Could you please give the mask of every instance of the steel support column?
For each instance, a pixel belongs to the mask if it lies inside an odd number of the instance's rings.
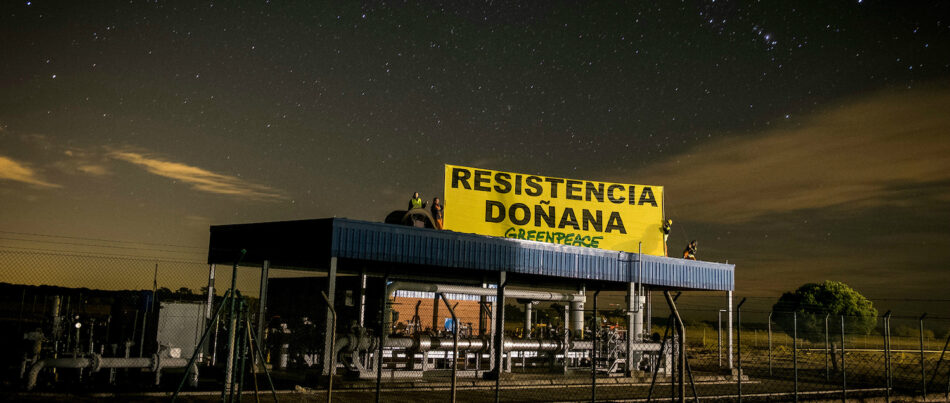
[[[264,260],[261,270],[260,288],[259,293],[260,297],[259,304],[259,308],[257,328],[257,340],[263,344],[264,339],[264,325],[266,320],[265,315],[266,311],[267,297],[268,280],[270,264],[270,260]]]
[[[734,366],[734,359],[733,342],[734,338],[733,331],[734,326],[733,315],[733,291],[726,291],[727,301],[727,320],[728,324],[727,328],[728,348],[728,366],[731,370]]]
[[[322,375],[330,375],[332,366],[332,345],[333,341],[331,336],[333,324],[331,307],[327,306],[325,314],[325,318],[324,347],[322,357]],[[336,290],[337,270],[338,258],[334,256],[330,258],[326,292],[329,303],[335,303],[336,299]]]
[[[432,302],[433,303],[432,322],[431,328],[437,335],[440,327],[438,322],[439,314],[439,306],[440,298],[438,293],[436,293],[434,298]]]
[[[367,279],[366,269],[362,267],[360,275],[360,287],[359,308],[358,312],[359,320],[359,324],[361,328],[365,326],[366,293]]]
[[[210,320],[212,316],[212,307],[214,302],[215,290],[214,286],[215,284],[215,274],[216,268],[215,264],[211,264],[209,268],[209,274],[207,292],[207,299],[205,315],[205,320]]]
[[[504,311],[505,291],[507,280],[505,271],[500,271],[499,273],[496,297],[495,306],[493,310],[493,315],[496,321],[493,327],[494,339],[494,355],[493,366],[491,374],[495,379],[496,383],[495,388],[495,401],[500,402],[500,381],[502,374],[502,370],[504,350],[504,332],[505,316]]]
[[[563,356],[563,373],[567,374],[568,370],[569,360],[569,351],[571,328],[569,324],[570,320],[570,315],[567,304],[565,305],[564,318],[564,326],[562,338],[563,338],[562,352]]]
[[[634,340],[639,332],[635,327],[635,321],[634,316],[638,308],[635,301],[636,291],[636,284],[632,282],[626,283],[626,324],[627,332],[625,342],[626,346],[625,369],[625,376],[629,377],[632,376],[633,364],[634,359],[633,346]]]

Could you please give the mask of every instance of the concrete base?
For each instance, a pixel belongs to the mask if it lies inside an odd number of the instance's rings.
[[[451,377],[451,369],[430,370],[424,371],[420,370],[388,369],[384,369],[382,379],[386,381],[417,379],[425,377],[428,378]],[[363,371],[359,372],[353,371],[345,375],[345,378],[351,380],[376,380],[376,371]],[[486,376],[484,375],[490,372],[482,370],[467,370],[459,369],[457,372],[457,378],[480,378]]]
[[[423,378],[423,370],[382,369],[382,379],[387,381],[404,379],[419,378]],[[376,378],[376,371],[353,371],[346,374],[346,379],[375,380]]]

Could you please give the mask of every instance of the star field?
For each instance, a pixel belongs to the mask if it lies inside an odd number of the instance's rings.
[[[667,213],[681,225],[675,243],[687,236],[706,239],[703,259],[740,261],[739,287],[764,284],[776,263],[805,253],[814,267],[838,267],[856,243],[879,251],[889,231],[907,220],[924,223],[904,240],[922,237],[932,243],[882,255],[883,262],[925,268],[937,261],[930,248],[950,245],[947,229],[926,223],[945,222],[948,198],[940,190],[947,156],[928,153],[926,170],[914,164],[926,150],[907,145],[925,141],[942,150],[947,139],[929,135],[946,127],[938,112],[945,106],[950,66],[950,4],[880,1],[792,2],[700,0],[668,2],[361,2],[188,2],[138,1],[107,3],[23,1],[0,4],[0,165],[0,226],[16,231],[140,238],[154,243],[180,239],[204,246],[208,224],[337,216],[378,221],[416,190],[430,198],[440,193],[443,163],[558,176],[665,185],[670,190]],[[887,187],[835,161],[869,164],[891,160],[891,170],[919,174],[888,177]],[[892,220],[882,224],[872,197],[893,197],[889,187],[908,189],[908,203],[888,213]],[[875,263],[844,264],[842,276],[855,276]],[[792,273],[768,289],[784,290],[803,279]],[[853,173],[838,175],[807,170],[815,165]],[[873,119],[887,116],[915,119],[895,124]],[[886,149],[901,157],[865,159]],[[717,203],[740,194],[749,203]],[[814,176],[785,180],[791,171]],[[811,180],[821,189],[803,196]],[[703,203],[723,210],[706,212]],[[777,237],[784,248],[771,250]]]

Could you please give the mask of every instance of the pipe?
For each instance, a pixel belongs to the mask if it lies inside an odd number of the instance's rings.
[[[416,338],[392,337],[386,339],[384,346],[388,348],[399,348],[417,352],[436,351],[447,351],[452,349],[453,339],[439,337],[421,336]],[[558,339],[505,339],[504,344],[506,351],[562,351],[564,345],[563,341]],[[460,351],[483,351],[490,347],[486,340],[479,338],[459,338],[458,347]],[[569,350],[588,350],[592,348],[592,341],[573,340],[568,343]],[[653,343],[642,343],[648,346],[646,351],[659,349]]]
[[[530,338],[533,325],[532,323],[533,301],[528,301],[525,305],[525,314],[523,328],[523,338]]]
[[[88,368],[92,372],[96,372],[103,368],[143,368],[158,373],[165,368],[180,368],[188,366],[189,360],[183,358],[163,357],[156,355],[149,357],[120,358],[116,357],[102,357],[96,353],[88,357],[76,358],[54,358],[39,360],[30,367],[27,379],[27,390],[32,390],[35,386],[40,372],[45,368],[71,368],[75,369]],[[193,365],[192,370],[197,372],[197,365]]]
[[[575,301],[570,303],[570,330],[573,336],[574,337],[583,339],[584,335],[584,301]],[[586,294],[585,299],[586,301]]]
[[[453,349],[453,339],[448,337],[435,337],[424,335],[419,335],[415,337],[390,337],[385,339],[384,344],[385,348],[401,349],[416,352],[439,351],[447,351]],[[511,351],[562,351],[564,345],[563,341],[558,339],[538,339],[506,339],[504,343],[505,349]],[[345,351],[360,351],[373,349],[377,347],[378,338],[365,335],[349,334],[338,337],[335,343],[334,357]],[[472,352],[485,351],[491,346],[484,338],[471,337],[458,339],[458,351],[468,351]],[[591,350],[593,342],[589,340],[573,340],[568,343],[569,350]],[[636,351],[659,351],[659,343],[634,343]]]
[[[483,296],[495,296],[498,290],[472,286],[467,286],[440,284],[394,281],[386,286],[386,299],[390,298],[396,290],[415,291],[449,294],[461,294]],[[505,289],[506,298],[519,298],[540,301],[583,302],[587,299],[585,295],[557,292],[523,290]],[[384,327],[383,331],[384,337],[388,337],[392,326],[391,310],[389,304],[385,304],[383,313]]]

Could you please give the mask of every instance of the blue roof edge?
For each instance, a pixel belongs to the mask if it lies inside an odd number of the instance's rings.
[[[735,289],[735,264],[688,260],[643,254],[639,261],[634,253],[554,244],[450,231],[411,227],[342,218],[333,218],[330,254],[335,257],[491,271],[499,271],[573,279],[615,282],[641,282],[646,285],[683,289],[715,291],[731,291]]]

